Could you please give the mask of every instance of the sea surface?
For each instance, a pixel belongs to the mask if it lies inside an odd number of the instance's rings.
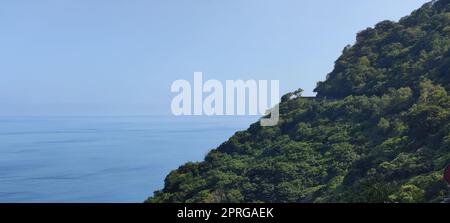
[[[252,123],[257,121],[258,117],[199,117],[143,116],[141,117],[0,117],[0,202],[142,202],[155,191],[162,188],[165,176],[172,170],[189,161],[201,161],[209,150],[213,149],[233,135],[236,131],[245,130]]]

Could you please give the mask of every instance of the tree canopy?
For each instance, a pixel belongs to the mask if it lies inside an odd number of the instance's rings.
[[[441,173],[450,160],[450,0],[431,1],[398,22],[384,21],[359,33],[355,45],[345,47],[334,68],[325,81],[317,83],[317,98],[301,98],[301,89],[284,97],[280,106],[280,123],[273,127],[262,127],[256,122],[245,131],[238,132],[227,141],[209,153],[203,162],[185,164],[167,176],[164,187],[146,202],[441,202],[448,194],[447,186]]]

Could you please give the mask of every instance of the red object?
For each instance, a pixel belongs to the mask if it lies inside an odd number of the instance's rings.
[[[446,168],[444,173],[444,177],[448,184],[450,184],[450,163]]]

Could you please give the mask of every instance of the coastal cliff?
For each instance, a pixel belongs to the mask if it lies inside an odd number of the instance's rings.
[[[222,145],[210,152],[202,162],[185,164],[167,176],[164,187],[146,202],[442,202],[449,194],[441,173],[450,160],[450,0],[441,0],[428,3],[398,22],[384,21],[359,33],[355,44],[344,48],[343,52],[336,62],[334,69],[323,82],[319,82],[316,89],[317,97],[313,99],[307,98],[283,99],[280,105],[280,122],[275,127],[261,127],[257,122],[244,131],[238,132]]]

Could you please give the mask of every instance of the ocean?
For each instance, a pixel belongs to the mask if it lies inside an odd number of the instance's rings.
[[[232,136],[235,132],[247,129],[250,124],[257,121],[258,117],[209,117],[138,116],[134,117],[0,117],[0,202],[142,202],[163,186],[165,176],[172,170],[189,161],[201,161],[208,151],[215,148]]]

